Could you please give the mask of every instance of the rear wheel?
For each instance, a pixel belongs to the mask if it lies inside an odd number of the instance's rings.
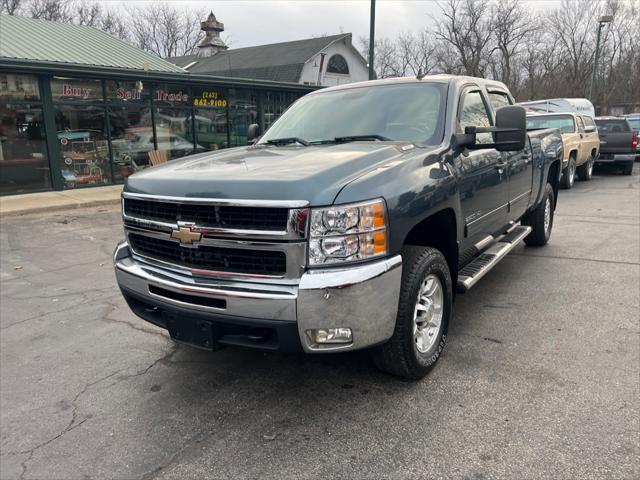
[[[546,182],[544,195],[542,200],[533,211],[528,212],[522,219],[521,224],[531,226],[532,230],[530,234],[524,238],[525,243],[530,246],[542,246],[546,244],[550,238],[551,232],[553,226],[554,208],[555,199],[553,190],[550,184]]]
[[[560,183],[561,188],[566,189],[570,189],[574,186],[576,167],[575,159],[573,156],[569,158],[569,162],[567,166],[563,171],[562,177]]]
[[[402,251],[403,265],[402,281],[399,305],[394,332],[390,340],[372,351],[374,360],[378,368],[388,373],[411,379],[419,379],[425,376],[437,362],[445,345],[446,335],[452,311],[452,281],[447,262],[440,251],[429,247],[405,246]]]
[[[633,162],[628,162],[630,163],[625,164],[623,168],[623,175],[632,175],[633,169]]]
[[[589,181],[592,177],[594,162],[593,156],[590,156],[584,164],[577,168],[577,173],[581,181]]]

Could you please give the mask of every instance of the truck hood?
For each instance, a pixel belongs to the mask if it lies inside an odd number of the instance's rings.
[[[139,193],[179,197],[230,199],[289,200],[306,200],[313,206],[330,205],[344,186],[368,172],[403,156],[402,143],[380,142],[352,142],[352,143],[311,146],[266,146],[244,147],[200,154],[169,162],[163,165],[145,170],[129,177],[126,182],[125,191]]]

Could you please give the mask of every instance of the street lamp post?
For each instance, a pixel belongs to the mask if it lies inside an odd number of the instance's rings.
[[[605,24],[613,22],[613,16],[609,15],[601,16],[598,23],[598,30],[597,37],[596,48],[592,73],[589,95],[589,99],[595,104],[595,99],[594,97],[596,85],[596,79],[598,60],[599,60],[601,32]]]
[[[374,63],[374,54],[375,32],[375,0],[371,0],[370,21],[369,49],[369,80],[373,80],[375,78]]]

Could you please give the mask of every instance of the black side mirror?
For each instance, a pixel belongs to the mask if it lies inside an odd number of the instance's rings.
[[[248,128],[248,137],[247,139],[249,144],[254,144],[260,137],[261,132],[260,131],[260,126],[257,124],[251,124]]]
[[[495,148],[500,151],[516,151],[524,149],[526,141],[526,113],[524,108],[520,106],[506,106],[499,108],[496,112],[496,130],[494,133]]]
[[[455,140],[458,146],[470,149],[485,149],[494,148],[499,151],[518,151],[524,149],[526,141],[526,116],[525,109],[520,106],[506,106],[496,110],[496,126],[492,127],[466,127],[464,134],[455,134]],[[492,133],[493,137],[494,143],[476,143],[476,133]]]

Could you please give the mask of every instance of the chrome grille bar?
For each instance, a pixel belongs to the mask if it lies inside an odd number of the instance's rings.
[[[286,284],[294,282],[301,277],[306,264],[308,217],[308,202],[298,201],[260,201],[169,197],[123,192],[122,199],[122,211],[126,235],[133,255],[142,261],[179,274],[197,277],[221,278],[242,281],[265,279],[271,282]],[[181,264],[182,254],[170,261],[159,251],[156,259],[149,250],[137,252],[129,238],[130,234],[142,235],[178,244],[180,249],[198,249],[201,245],[211,252],[211,248],[256,251],[265,251],[265,257],[273,257],[273,251],[285,253],[285,271],[278,274],[267,274],[247,271],[209,270],[192,265]],[[256,208],[286,208],[286,224],[279,230],[228,228],[200,225],[177,213],[181,211],[180,207],[165,210],[159,203],[181,203],[213,206],[224,206],[245,207],[254,209],[243,217],[260,222],[259,211],[256,215]],[[145,218],[128,215],[125,203],[127,199],[155,202],[155,206],[149,208],[150,215],[161,211],[159,218],[166,217],[167,221]],[[192,232],[203,235],[193,243],[181,243],[180,239],[173,238],[172,233],[186,226]],[[135,209],[128,209],[144,214],[147,210],[138,203]],[[172,222],[170,213],[175,210],[177,218]],[[211,218],[210,213],[206,212],[198,218]],[[263,225],[273,224],[273,217]],[[184,209],[185,212],[193,212],[193,209]],[[247,258],[252,256],[252,252],[247,252]],[[184,258],[198,258],[192,255]],[[239,261],[238,265],[242,265],[244,261]]]

